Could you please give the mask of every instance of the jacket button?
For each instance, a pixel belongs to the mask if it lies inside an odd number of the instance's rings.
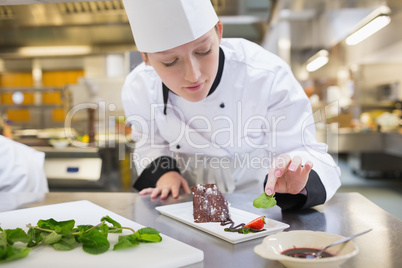
[[[180,145],[177,145],[176,148],[179,149],[180,149]]]
[[[225,106],[224,102],[223,104],[222,102],[220,105],[221,108],[224,108]]]

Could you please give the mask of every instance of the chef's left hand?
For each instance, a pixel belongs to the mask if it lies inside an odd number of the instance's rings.
[[[313,162],[307,161],[302,167],[302,161],[301,157],[297,156],[293,157],[293,160],[288,154],[284,154],[274,159],[273,164],[269,172],[267,182],[265,188],[265,193],[268,195],[272,195],[276,193],[276,192],[281,193],[297,194],[301,192],[304,188],[306,184],[311,170],[313,166]]]
[[[160,195],[160,199],[165,199],[171,194],[173,198],[178,198],[181,189],[185,194],[191,193],[191,189],[189,187],[187,182],[178,172],[174,171],[169,171],[161,176],[157,182],[156,187],[152,188],[145,188],[138,193],[141,195],[145,195],[150,194],[152,199],[157,197]]]

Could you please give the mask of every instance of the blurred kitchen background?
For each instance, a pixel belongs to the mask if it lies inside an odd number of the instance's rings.
[[[131,140],[129,127],[125,125],[120,93],[125,77],[142,60],[135,46],[122,1],[0,0],[0,128],[3,134],[46,153],[45,168],[51,191],[81,190],[86,191],[133,191],[131,184],[136,175],[130,165]],[[342,169],[342,191],[358,191],[385,209],[402,219],[402,215],[397,206],[402,202],[402,84],[402,0],[211,0],[224,26],[224,37],[240,37],[256,42],[288,62],[311,101],[317,128],[317,139],[328,144],[328,148]],[[359,42],[348,37],[362,28],[374,34]],[[367,25],[372,22],[384,27],[375,32]]]

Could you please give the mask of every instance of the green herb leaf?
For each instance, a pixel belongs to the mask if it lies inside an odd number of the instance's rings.
[[[122,229],[129,229],[136,233],[125,236],[120,236],[118,241],[112,249],[117,250],[136,246],[141,242],[160,242],[162,238],[157,230],[149,227],[143,228],[136,232],[128,227],[122,227],[119,223],[107,216],[102,218],[100,223],[96,225],[80,225],[75,227],[75,220],[61,221],[57,221],[53,219],[43,220],[39,220],[37,226],[32,226],[28,224],[29,229],[26,234],[21,228],[4,230],[0,228],[0,263],[25,257],[30,252],[31,248],[41,243],[53,246],[54,249],[66,251],[74,249],[78,243],[82,243],[82,247],[85,252],[92,254],[100,254],[106,252],[110,248],[110,244],[108,240],[108,232],[122,232]],[[21,246],[13,247],[14,242],[22,242],[27,244],[26,247]],[[110,222],[113,226],[106,224]]]
[[[118,241],[119,242],[115,244],[113,248],[113,250],[119,250],[128,248],[133,247],[139,245],[139,242],[136,234],[130,234],[132,235],[119,236]]]
[[[25,231],[20,228],[15,228],[17,229],[7,229],[4,231],[7,236],[7,241],[9,245],[13,245],[16,242],[20,242],[27,243],[28,241],[28,236],[25,232]]]
[[[30,248],[22,247],[7,246],[5,247],[0,247],[0,263],[2,263],[14,260],[19,259],[26,257],[29,253],[31,249]]]
[[[66,234],[71,233],[75,225],[75,221],[73,220],[61,221],[57,221],[52,218],[51,219],[45,220],[39,220],[37,224],[38,226],[39,227],[45,229],[50,229],[56,231],[57,233]]]
[[[94,226],[92,225],[78,225],[76,229],[73,230],[74,232],[77,231],[82,233],[88,230]]]
[[[110,230],[109,226],[105,225],[107,224],[103,224],[98,227],[101,232],[106,236],[104,237],[107,237],[109,232],[112,233],[113,233],[112,230]]]
[[[276,205],[276,200],[274,196],[272,195],[267,195],[264,193],[263,193],[253,201],[253,206],[257,208],[270,208]]]
[[[30,228],[28,231],[28,242],[27,246],[29,247],[33,247],[39,244],[43,239],[43,236],[42,238],[41,234],[43,231],[38,230],[34,228]]]
[[[251,228],[249,227],[243,227],[242,229],[242,233],[245,234],[251,233],[250,232]]]
[[[265,229],[263,229],[259,230],[248,227],[240,227],[235,229],[231,228],[225,228],[224,231],[229,232],[236,232],[242,234],[255,233],[267,230]]]
[[[264,193],[263,193],[253,201],[253,206],[257,208],[263,208],[267,209],[272,207],[276,205],[276,200],[274,196],[272,195],[267,195]]]
[[[65,237],[64,237],[59,241],[53,244],[52,245],[54,249],[62,251],[66,251],[71,250],[75,248],[77,243],[74,237],[75,236],[70,235]]]
[[[114,229],[109,229],[109,232],[112,233],[122,233],[121,224],[114,220],[109,216],[105,216],[101,218],[102,223],[104,221],[111,223],[114,227],[117,227]]]
[[[1,232],[0,235],[0,249],[3,248],[7,247],[8,245],[7,238],[7,234],[5,232]]]
[[[81,236],[78,237],[78,241],[82,243],[83,243],[83,250],[88,253],[93,254],[100,254],[105,252],[109,249],[110,245],[110,244],[107,238],[100,230],[96,229],[92,229],[92,230],[88,232],[84,232]]]
[[[160,232],[153,228],[147,227],[146,227],[138,230],[135,234],[137,237],[138,241],[143,242],[149,242],[153,243],[162,241],[162,237],[160,236]]]
[[[40,235],[43,237],[43,242],[50,245],[60,241],[62,239],[62,235],[55,233],[57,232],[45,233],[44,232]]]

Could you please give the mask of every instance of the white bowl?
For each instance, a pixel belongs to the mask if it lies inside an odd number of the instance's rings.
[[[69,142],[70,141],[62,139],[64,140],[51,140],[49,141],[52,146],[57,149],[59,149],[66,148],[69,144]]]
[[[267,236],[260,245],[257,245],[254,249],[255,253],[266,259],[276,260],[280,262],[285,266],[289,268],[298,267],[296,268],[337,267],[358,253],[358,247],[351,241],[330,248],[326,251],[335,255],[336,256],[317,259],[308,259],[292,257],[281,254],[285,250],[293,248],[311,248],[320,249],[344,237],[339,235],[316,231],[293,231],[283,232]]]

